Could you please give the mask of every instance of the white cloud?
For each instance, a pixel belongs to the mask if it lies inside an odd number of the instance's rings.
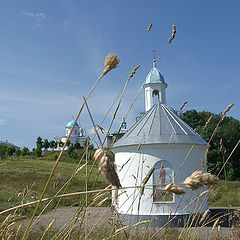
[[[24,14],[24,15],[32,18],[33,20],[34,18],[35,23],[34,27],[38,27],[42,25],[44,20],[46,17],[45,13],[37,13],[25,11],[23,11],[22,14]]]

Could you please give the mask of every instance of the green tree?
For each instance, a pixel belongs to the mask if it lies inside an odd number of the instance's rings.
[[[73,146],[69,146],[68,151],[69,156],[71,157],[72,152],[74,151],[74,147]]]
[[[223,163],[229,155],[240,138],[240,121],[237,120],[231,117],[226,117],[221,123],[218,128],[215,134],[210,143],[210,146],[207,157],[208,157],[208,168],[213,174],[218,174],[223,165]],[[184,121],[193,128],[208,142],[211,136],[219,121],[222,117],[222,115],[204,111],[198,113],[195,109],[182,113],[181,117],[183,121]],[[238,147],[230,159],[225,168],[226,176],[228,180],[239,180],[240,178],[239,174],[240,168],[240,147]],[[205,124],[211,115],[214,115],[207,127],[204,129]],[[220,142],[221,138],[223,143],[223,150],[220,149]],[[224,178],[224,173],[222,172],[220,176],[222,178]]]
[[[67,147],[68,147],[72,144],[71,143],[69,140],[67,143]]]
[[[21,154],[21,150],[17,149],[19,150],[16,150],[16,155],[18,158]]]
[[[38,148],[42,149],[43,145],[42,138],[39,136],[37,139],[36,144],[36,148]]]
[[[80,149],[81,147],[80,143],[78,142],[77,141],[74,145],[75,150],[76,149]]]
[[[28,154],[29,150],[27,147],[23,147],[22,152],[22,156],[24,156]]]
[[[58,147],[58,143],[59,142],[55,141],[55,144],[54,148],[56,149]]]
[[[47,150],[48,149],[50,145],[48,140],[46,138],[43,143],[43,147],[45,150],[46,152]]]
[[[53,150],[55,147],[55,141],[53,140],[49,142],[49,147]]]
[[[60,140],[58,143],[59,148],[60,147],[63,147],[64,145],[64,143]]]
[[[35,153],[37,157],[41,157],[42,155],[42,149],[39,147],[37,147],[35,151]]]
[[[13,152],[14,154],[16,150],[14,146],[8,146],[6,150],[6,152],[8,156],[12,156],[13,154]]]
[[[6,148],[8,148],[4,145],[0,145],[0,159],[5,159],[6,157]]]

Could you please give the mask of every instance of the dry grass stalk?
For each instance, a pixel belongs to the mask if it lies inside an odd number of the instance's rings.
[[[175,25],[172,25],[172,34],[170,38],[169,39],[168,43],[170,44],[175,37],[176,32],[176,28]]]
[[[220,149],[222,152],[223,148],[223,141],[221,137],[220,142]]]
[[[140,142],[137,148],[137,151],[139,151],[141,147],[141,143]]]
[[[187,101],[185,101],[180,108],[180,110],[181,112],[183,108],[187,103]]]
[[[118,176],[116,172],[115,165],[113,157],[110,153],[106,151],[101,149],[97,149],[95,152],[94,157],[98,162],[99,169],[108,181],[110,183],[118,188],[122,187],[121,186]]]
[[[140,66],[141,65],[137,65],[132,71],[129,77],[130,78],[134,77],[133,76],[136,72],[136,71]]]
[[[140,196],[142,196],[143,195],[145,186],[149,179],[152,175],[154,170],[155,170],[155,167],[152,167],[146,175],[142,182],[142,186],[140,192]]]
[[[54,166],[53,167],[49,177],[42,192],[39,200],[35,208],[31,218],[25,231],[23,235],[22,240],[26,239],[27,236],[34,219],[35,216],[44,196],[49,185],[53,177],[57,167],[63,154],[64,150],[66,147],[75,125],[82,111],[87,99],[88,99],[91,94],[96,87],[98,83],[102,78],[104,76],[111,70],[115,68],[116,68],[120,61],[117,57],[119,55],[115,54],[108,54],[105,60],[104,69],[102,73],[93,86],[89,92],[84,102],[81,106],[70,131],[60,153],[59,154]]]
[[[120,61],[120,59],[119,59],[117,54],[108,54],[106,57],[104,67],[103,73],[102,73],[101,77],[105,76],[108,72],[117,67]]]
[[[137,226],[144,224],[150,223],[152,221],[150,220],[144,220],[146,221],[142,221],[137,223],[133,225],[134,227]]]
[[[203,222],[204,218],[205,219],[209,212],[209,209],[207,209],[202,216],[199,222],[199,223]]]
[[[103,206],[101,205],[109,199],[109,197],[107,197],[105,198],[98,203],[97,205],[98,207]]]
[[[202,171],[195,171],[191,176],[187,177],[183,183],[184,184],[189,188],[193,190],[195,190],[204,185],[200,180],[200,176],[202,173]]]
[[[150,220],[144,220],[146,221],[142,221],[135,224],[131,226],[125,226],[116,230],[114,233],[115,234],[111,237],[114,237],[122,231],[123,231],[131,227],[136,227],[143,224],[147,224],[151,222]]]
[[[204,128],[206,128],[209,124],[211,120],[213,117],[213,115],[211,115],[205,124]]]
[[[150,31],[152,27],[152,23],[150,23],[147,29],[147,31]]]
[[[220,218],[218,218],[214,223],[212,228],[212,232],[214,230],[218,223]]]
[[[229,104],[223,113],[222,119],[220,120],[224,120],[225,116],[226,118],[226,113],[234,106],[233,102],[232,104]]]
[[[75,174],[76,174],[83,168],[87,165],[87,161],[86,163],[82,165],[82,166],[77,169],[76,168]]]
[[[217,184],[219,180],[220,179],[216,176],[209,173],[202,173],[202,171],[194,171],[191,176],[187,177],[183,183],[184,184],[189,188],[193,190],[195,190],[205,185],[210,185]]]
[[[207,190],[203,192],[198,196],[201,197],[205,195],[210,191],[208,190]]]
[[[200,178],[200,181],[205,185],[213,185],[218,183],[219,182],[219,178],[216,176],[209,173],[203,173]]]
[[[174,183],[171,183],[167,185],[164,190],[175,194],[178,195],[180,195],[185,194],[185,190],[182,188],[178,186]]]

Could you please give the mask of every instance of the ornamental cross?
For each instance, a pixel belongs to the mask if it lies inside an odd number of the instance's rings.
[[[156,56],[155,55],[156,51],[157,53],[158,51],[157,52],[154,48],[152,52],[154,53],[154,60]]]

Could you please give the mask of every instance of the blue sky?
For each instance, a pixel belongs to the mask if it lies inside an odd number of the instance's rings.
[[[197,1],[164,1],[159,0],[145,1],[108,0],[100,1],[47,0],[37,1],[16,1],[0,1],[0,140],[7,140],[22,147],[26,146],[32,149],[38,136],[51,140],[56,136],[65,134],[64,126],[76,115],[82,102],[82,96],[86,96],[88,92],[102,70],[105,57],[108,53],[114,52],[118,54],[121,62],[118,68],[110,72],[101,82],[89,100],[89,104],[96,123],[100,123],[114,98],[125,82],[149,23],[153,24],[152,30],[148,33],[142,49],[136,63],[142,65],[130,82],[124,96],[123,102],[115,123],[113,127],[117,128],[123,114],[125,113],[152,66],[153,48],[160,52],[165,45],[171,33],[171,26],[175,23],[177,30],[176,38],[158,62],[157,66],[168,84],[167,93],[167,105],[178,110],[184,101],[189,101],[184,110],[194,109],[201,111],[205,110],[216,113],[223,112],[228,104],[236,103],[228,114],[240,120],[239,104],[240,74],[239,64],[240,60],[240,20],[239,13],[240,1],[209,1],[205,0]],[[144,110],[144,96],[142,91],[127,120],[128,127],[134,123],[135,116]],[[85,109],[80,118],[82,126],[89,130],[91,126]],[[103,127],[107,128],[112,112]]]

